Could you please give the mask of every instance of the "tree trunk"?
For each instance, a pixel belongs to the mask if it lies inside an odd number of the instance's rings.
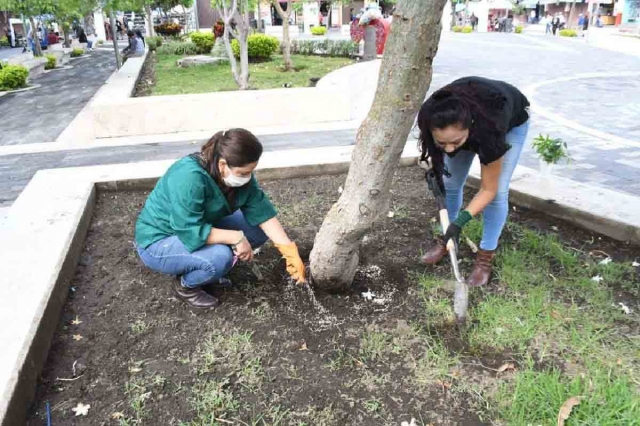
[[[145,13],[147,17],[147,22],[148,28],[147,35],[150,36],[154,36],[154,29],[152,12],[151,5],[146,3],[145,8]]]
[[[576,1],[574,0],[573,0],[571,4],[569,15],[566,28],[571,28],[572,26],[573,19],[575,10],[575,5]]]
[[[257,20],[257,30],[260,34],[261,33],[263,32],[261,14],[261,1],[259,0],[257,0],[257,15],[258,13]]]
[[[88,36],[90,35],[94,35],[96,34],[95,21],[93,14],[93,12],[88,12],[84,17],[85,29],[84,27],[85,32]]]
[[[122,67],[122,62],[118,45],[117,29],[115,17],[114,12],[110,10],[109,14],[112,37],[116,61],[116,65],[118,70]]]
[[[454,29],[452,28],[457,25],[457,18],[455,10],[456,4],[455,2],[454,4],[454,0],[452,0],[450,1],[452,10],[451,12],[451,16],[450,29]]]
[[[67,24],[63,24],[62,27],[64,38],[64,47],[68,48],[71,46],[70,31],[70,26]]]
[[[293,8],[291,4],[288,4],[286,13],[282,8],[278,0],[272,0],[277,12],[283,21],[283,30],[282,47],[284,66],[284,70],[289,72],[293,68],[291,60],[291,53],[290,28],[289,19],[291,12]]]
[[[320,287],[327,289],[345,289],[352,283],[359,261],[359,248],[362,238],[373,226],[375,221],[387,215],[390,198],[389,190],[396,167],[418,110],[424,101],[432,76],[432,63],[437,51],[441,30],[441,18],[445,0],[429,0],[423,1],[399,0],[393,19],[393,24],[382,61],[375,100],[367,117],[359,129],[344,192],[328,213],[316,238],[311,255],[311,274],[314,282]]]
[[[240,81],[239,90],[246,90],[250,88],[249,81],[249,72],[248,49],[248,38],[250,29],[248,0],[242,0],[241,13],[239,12],[236,20],[238,23],[240,49],[240,63],[241,67],[240,72]]]
[[[30,15],[29,19],[32,30],[32,35],[34,42],[34,50],[33,54],[38,57],[42,55],[42,51],[39,36],[39,32],[36,25],[35,26],[35,21],[33,17],[31,16]]]

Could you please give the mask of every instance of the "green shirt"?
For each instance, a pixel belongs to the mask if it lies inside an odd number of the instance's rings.
[[[216,222],[240,209],[249,225],[256,226],[276,216],[276,210],[266,195],[260,188],[254,176],[247,185],[234,189],[234,205],[232,209],[218,185],[214,180],[200,165],[197,161],[187,156],[175,162],[158,182],[148,198],[137,220],[135,234],[135,239],[138,245],[145,248],[155,242],[170,236],[176,235],[189,251],[193,252],[205,245],[209,234]]]

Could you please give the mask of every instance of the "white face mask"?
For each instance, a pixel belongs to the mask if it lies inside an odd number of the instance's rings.
[[[227,166],[228,172],[229,170],[229,174],[227,177],[223,178],[223,180],[226,186],[231,187],[240,187],[245,185],[250,182],[251,178],[251,176],[245,177],[241,177],[234,175],[230,168]]]

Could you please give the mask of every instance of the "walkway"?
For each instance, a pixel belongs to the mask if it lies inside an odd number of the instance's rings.
[[[640,196],[640,103],[640,58],[594,47],[580,41],[549,37],[539,34],[451,34],[444,34],[434,66],[435,74],[431,85],[432,91],[461,76],[478,75],[510,81],[526,92],[534,104],[530,140],[541,133],[561,138],[568,143],[572,161],[558,170],[559,175],[581,182]],[[177,158],[198,149],[199,141],[186,140],[182,142],[157,143],[32,154],[0,155],[0,206],[11,204],[36,171],[45,168],[68,167]],[[291,130],[288,134],[260,136],[267,150],[350,144],[355,141],[355,128],[311,132],[306,129]],[[521,164],[533,168],[538,168],[538,156],[527,146]],[[30,130],[23,127],[23,134],[15,143],[29,143]],[[108,62],[110,56],[105,52],[104,60]],[[27,118],[31,112],[24,112]]]
[[[37,89],[0,96],[0,109],[2,113],[2,130],[0,134],[0,145],[11,145],[50,142],[54,141],[103,84],[115,69],[114,55],[107,52],[95,51],[88,56],[70,60],[71,68],[51,71],[32,80],[31,85],[41,85]]]

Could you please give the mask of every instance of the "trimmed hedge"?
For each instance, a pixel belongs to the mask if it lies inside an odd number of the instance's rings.
[[[356,57],[359,53],[359,45],[353,41],[347,40],[291,40],[291,54],[310,55],[317,55],[333,57]]]
[[[46,56],[47,63],[45,65],[45,70],[50,70],[56,68],[57,63],[57,59],[54,55],[50,54]]]
[[[249,59],[259,59],[261,60],[270,59],[273,54],[279,50],[280,44],[279,40],[275,37],[262,34],[253,34],[248,37],[248,53]],[[234,39],[231,44],[232,49],[235,57],[240,58],[240,46],[238,40]]]
[[[161,46],[163,42],[163,38],[159,36],[154,36],[152,37],[146,37],[145,41],[150,51],[155,51]]]
[[[214,45],[215,41],[215,37],[213,33],[194,32],[190,34],[191,41],[196,45],[199,54],[205,54],[210,53]]]
[[[179,41],[171,41],[157,48],[157,53],[161,55],[194,55],[198,53],[198,47],[194,43],[189,41],[185,42]]]
[[[21,88],[26,86],[27,79],[29,75],[29,72],[26,67],[19,65],[3,65],[0,69],[0,90],[13,90]]]
[[[82,56],[85,53],[83,49],[81,48],[75,48],[71,51],[71,55],[69,55],[73,58]]]
[[[311,28],[311,32],[314,36],[315,35],[321,36],[326,34],[327,32],[327,28],[322,26],[315,26]]]
[[[564,29],[560,31],[560,36],[567,37],[577,37],[577,35],[578,35],[576,31],[572,29]]]

